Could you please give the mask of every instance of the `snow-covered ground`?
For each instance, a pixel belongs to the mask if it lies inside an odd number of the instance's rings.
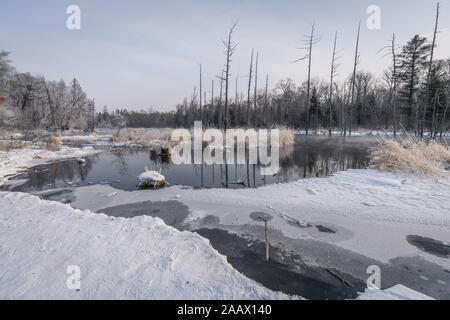
[[[366,289],[366,291],[358,297],[358,300],[435,300],[428,296],[413,290],[402,285],[397,285],[385,290],[381,290],[370,288]]]
[[[60,150],[52,151],[40,148],[13,149],[7,152],[5,151],[0,151],[0,187],[4,184],[8,178],[17,174],[31,167],[58,160],[83,157],[95,154],[101,152],[92,147],[72,148],[63,146]]]
[[[304,179],[291,183],[270,185],[256,189],[219,189],[196,190],[179,186],[175,186],[159,190],[149,190],[128,192],[115,189],[108,185],[82,187],[74,189],[75,201],[71,204],[76,207],[95,211],[103,208],[144,201],[160,201],[177,200],[189,207],[190,212],[189,221],[194,222],[210,215],[219,217],[221,224],[231,226],[259,224],[249,216],[254,211],[266,212],[274,217],[270,222],[270,227],[282,231],[284,235],[291,238],[324,240],[325,235],[312,229],[300,229],[287,222],[294,221],[313,223],[321,222],[342,230],[341,237],[336,236],[333,242],[342,247],[384,262],[401,255],[418,254],[431,261],[450,267],[449,259],[442,259],[422,252],[407,243],[406,236],[417,234],[450,242],[450,198],[448,194],[450,187],[450,179],[444,178],[437,182],[425,176],[421,177],[368,170],[350,170],[337,173],[330,177],[321,179],[316,178]],[[114,192],[114,197],[107,197]]]
[[[305,254],[301,257],[311,266],[334,267],[336,252],[348,251],[386,265],[399,258],[418,258],[439,268],[431,276],[425,268],[417,279],[417,288],[432,286],[434,291],[449,294],[449,280],[440,276],[443,270],[450,270],[450,259],[430,254],[408,243],[407,236],[414,235],[436,239],[448,245],[450,241],[450,180],[447,176],[437,182],[425,176],[385,173],[374,170],[348,170],[323,179],[306,179],[291,183],[267,186],[256,189],[221,190],[213,189],[198,190],[177,186],[163,189],[127,192],[115,189],[108,185],[99,185],[71,188],[73,199],[71,206],[42,200],[35,196],[20,193],[0,192],[0,298],[124,299],[128,298],[181,299],[284,299],[290,296],[271,291],[240,274],[227,263],[226,258],[210,247],[207,240],[191,232],[180,232],[153,217],[113,218],[91,212],[106,208],[147,201],[177,201],[188,207],[189,213],[184,223],[200,227],[211,215],[219,219],[213,227],[237,233],[247,232],[256,238],[262,235],[251,234],[251,226],[261,226],[260,222],[251,217],[254,212],[262,212],[270,216],[271,240],[313,241],[333,245],[333,251],[326,251],[326,257]],[[98,152],[92,148],[64,148],[55,152],[38,149],[26,149],[0,153],[0,185],[10,176],[32,166],[59,159],[81,157]],[[395,287],[382,292],[367,291],[361,298],[427,298],[402,287]],[[81,267],[81,291],[69,290],[66,285],[67,269],[71,264]],[[315,228],[301,228],[302,224],[323,225],[338,232],[334,233],[321,233]],[[365,274],[365,270],[356,270],[354,265],[352,272]]]
[[[435,298],[450,298],[450,262],[448,257],[436,255],[410,243],[407,237],[416,236],[438,240],[448,247],[450,240],[450,181],[447,177],[437,182],[427,177],[380,172],[375,170],[348,170],[323,179],[313,178],[285,184],[270,185],[256,189],[219,190],[215,189],[199,190],[177,186],[156,190],[127,192],[115,189],[108,185],[81,187],[73,190],[73,207],[88,208],[94,211],[129,204],[150,201],[177,201],[189,208],[189,214],[184,222],[194,229],[205,228],[216,228],[240,235],[244,234],[255,240],[265,241],[261,222],[251,217],[255,213],[263,213],[271,217],[269,223],[271,243],[275,243],[288,252],[292,251],[299,255],[304,263],[312,267],[335,268],[364,281],[369,277],[365,270],[371,265],[381,266],[383,289],[400,283]],[[321,225],[331,229],[337,233],[322,232],[313,226]],[[313,227],[302,228],[303,223]]]
[[[227,262],[225,257],[218,254],[209,244],[207,240],[194,233],[188,232],[181,232],[164,224],[161,219],[143,216],[132,219],[114,218],[92,213],[88,210],[80,211],[63,204],[42,200],[35,196],[21,193],[0,192],[0,299],[268,299],[285,299],[290,297],[280,293],[272,292],[234,270]],[[72,272],[69,266],[78,266],[80,271],[80,290],[70,290]]]

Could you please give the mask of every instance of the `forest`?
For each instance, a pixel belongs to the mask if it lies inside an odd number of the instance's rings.
[[[312,48],[319,41],[313,26],[309,37],[305,41],[306,54],[300,60],[308,60],[309,64],[307,80],[299,84],[288,78],[279,81],[273,89],[268,87],[269,75],[264,75],[261,86],[258,71],[258,54],[252,50],[249,67],[247,92],[238,91],[237,78],[231,80],[230,61],[236,47],[231,40],[236,23],[230,30],[228,41],[224,41],[226,61],[220,77],[212,79],[207,90],[202,90],[202,78],[201,65],[198,83],[190,96],[177,105],[175,111],[167,112],[117,110],[111,113],[106,110],[97,114],[96,123],[104,126],[120,124],[131,127],[192,127],[194,120],[202,120],[205,126],[222,128],[233,127],[264,127],[283,126],[313,132],[324,131],[330,134],[334,131],[344,135],[351,135],[353,130],[370,129],[391,131],[395,134],[400,131],[414,132],[418,137],[427,133],[433,137],[445,135],[449,130],[450,59],[434,59],[434,49],[437,45],[437,21],[433,40],[416,34],[406,43],[400,46],[396,43],[394,33],[388,46],[380,49],[380,59],[387,57],[392,61],[391,66],[378,76],[366,71],[360,66],[359,37],[359,27],[358,32],[353,72],[342,82],[335,81],[339,65],[338,36],[337,31],[330,60],[330,79],[324,79],[311,77]]]
[[[314,58],[314,46],[321,40],[313,24],[310,34],[304,38],[304,55],[294,62],[309,64],[305,82],[296,83],[290,78],[279,80],[273,88],[268,88],[270,74],[258,75],[258,52],[252,49],[247,75],[246,92],[238,91],[238,78],[232,76],[232,58],[238,46],[232,38],[238,26],[237,22],[232,25],[224,42],[225,62],[220,75],[206,83],[202,77],[202,65],[192,93],[177,105],[173,111],[155,111],[151,109],[133,112],[133,106],[124,106],[111,112],[107,107],[96,113],[94,100],[88,98],[76,78],[69,82],[47,80],[43,77],[18,72],[12,67],[8,52],[0,52],[0,125],[4,128],[11,127],[24,130],[46,129],[50,131],[55,130],[79,129],[92,130],[96,127],[192,127],[195,120],[201,120],[205,127],[225,128],[230,127],[253,127],[258,128],[280,126],[303,130],[307,133],[338,132],[342,135],[351,135],[353,131],[362,129],[390,131],[394,133],[407,131],[419,136],[429,135],[433,137],[444,136],[450,129],[449,95],[450,89],[450,59],[435,59],[434,50],[438,44],[439,5],[438,4],[434,32],[431,39],[416,34],[406,43],[398,45],[394,33],[388,46],[380,49],[380,59],[387,58],[391,61],[390,66],[379,75],[364,71],[359,50],[361,25],[358,26],[354,56],[353,72],[342,81],[336,81],[340,63],[339,36],[337,31],[330,52],[330,68],[328,80],[314,77],[311,62]]]
[[[49,131],[56,131],[72,129],[93,130],[95,123],[95,103],[93,99],[89,99],[76,78],[67,83],[63,80],[55,81],[47,80],[41,75],[36,76],[16,71],[11,62],[9,52],[0,51],[0,129],[27,131],[42,129]]]

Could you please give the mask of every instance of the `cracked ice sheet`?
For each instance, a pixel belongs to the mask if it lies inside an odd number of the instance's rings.
[[[187,219],[192,222],[210,215],[219,216],[221,225],[259,224],[248,216],[255,211],[265,211],[275,218],[269,222],[270,228],[280,230],[284,236],[292,238],[313,239],[333,243],[341,247],[386,263],[391,259],[401,256],[420,256],[431,262],[450,268],[449,259],[437,257],[421,251],[406,241],[407,235],[418,235],[435,239],[446,243],[450,243],[450,199],[448,195],[450,188],[450,181],[447,176],[438,182],[423,176],[419,176],[381,172],[374,170],[348,170],[323,179],[313,178],[285,184],[270,185],[256,189],[239,189],[235,190],[217,189],[196,190],[175,186],[159,190],[150,190],[129,192],[114,189],[110,186],[92,186],[73,189],[76,200],[71,204],[76,208],[96,210],[136,202],[177,200],[189,207],[190,215]],[[286,217],[315,224],[324,224],[338,229],[338,233],[334,235],[312,232],[313,228],[302,229],[289,224]],[[118,192],[112,197],[107,196],[113,192]]]
[[[88,210],[82,211],[60,203],[42,200],[35,196],[22,193],[0,192],[0,299],[204,299],[288,299],[292,297],[265,288],[236,271],[227,263],[226,259],[210,246],[207,240],[194,233],[188,232],[181,232],[164,224],[162,220],[150,217],[138,217],[131,219],[113,218],[100,214],[94,214]],[[81,291],[69,290],[66,284],[68,279],[67,268],[72,265],[80,266],[81,275]]]

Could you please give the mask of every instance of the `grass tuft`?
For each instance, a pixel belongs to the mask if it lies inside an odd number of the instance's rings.
[[[428,143],[424,141],[415,141],[411,138],[400,142],[395,140],[386,139],[380,142],[378,146],[371,152],[371,156],[370,167],[383,171],[408,171],[416,173],[426,174],[431,176],[437,180],[446,173],[450,164],[450,151],[448,145],[431,140]]]
[[[47,139],[46,142],[46,149],[49,150],[55,150],[59,149],[61,145],[61,141],[56,137],[52,134],[50,134]]]

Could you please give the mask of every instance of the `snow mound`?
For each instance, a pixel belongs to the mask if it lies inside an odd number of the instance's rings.
[[[397,285],[389,289],[383,290],[372,288],[365,289],[367,290],[356,299],[360,300],[435,300],[435,299],[419,292],[413,290],[409,288],[402,285]]]
[[[147,171],[142,173],[141,173],[139,177],[139,181],[150,180],[156,181],[160,181],[165,179],[165,177],[159,173],[155,171]]]
[[[286,299],[291,297],[284,294],[274,292],[245,277],[229,265],[225,258],[212,248],[207,240],[194,233],[188,232],[181,232],[164,224],[162,220],[146,216],[129,219],[108,217],[102,214],[95,214],[88,210],[81,211],[64,204],[42,200],[38,197],[22,193],[0,192],[0,299],[205,299]],[[72,275],[69,266],[78,266],[80,271],[80,290],[69,289],[67,285]]]
[[[165,183],[165,177],[161,174],[155,171],[147,171],[146,169],[146,171],[140,174],[138,178],[139,182],[137,186],[141,188],[150,187],[159,187],[164,185]]]

